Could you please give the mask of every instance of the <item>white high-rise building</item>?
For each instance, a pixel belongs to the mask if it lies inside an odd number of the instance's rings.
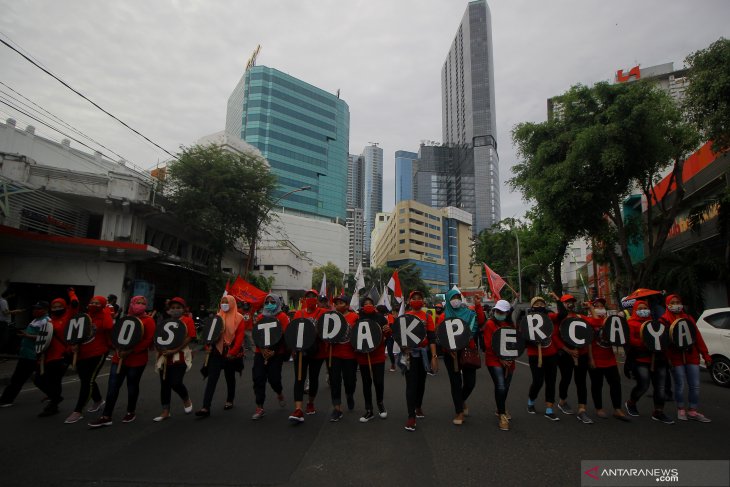
[[[365,255],[370,255],[370,236],[375,224],[375,216],[382,211],[383,187],[383,151],[375,142],[363,149],[364,168],[363,203],[365,231],[364,248]]]

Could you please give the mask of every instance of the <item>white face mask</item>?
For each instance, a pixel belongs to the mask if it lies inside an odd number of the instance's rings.
[[[228,312],[230,310],[230,306],[228,303],[224,303],[220,305],[220,309],[224,312]]]
[[[170,309],[169,311],[168,309],[168,314],[173,318],[177,319],[181,317],[183,314],[184,309]]]
[[[680,313],[683,311],[683,305],[681,304],[677,304],[679,305],[670,305],[668,308],[670,311],[671,312],[675,314]]]
[[[640,309],[636,311],[637,316],[638,316],[641,318],[648,318],[650,315],[650,310],[648,309]]]
[[[595,308],[594,310],[596,315],[599,316],[606,316],[607,314],[607,310],[604,308]]]
[[[461,307],[462,305],[462,301],[459,299],[453,299],[449,301],[452,308],[457,309]]]

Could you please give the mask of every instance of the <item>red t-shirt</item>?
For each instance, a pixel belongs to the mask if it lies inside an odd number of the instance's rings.
[[[556,349],[558,351],[563,349],[563,347],[570,348],[562,339],[560,333],[560,324],[557,319],[557,314],[553,313],[549,313],[550,317],[554,324],[553,342],[555,343]],[[569,318],[579,318],[587,321],[587,317],[585,316],[574,313],[568,313],[568,314],[563,320],[563,321]],[[580,355],[584,355],[588,353],[588,346],[577,349]]]
[[[286,354],[287,352],[283,336],[290,321],[288,315],[282,311],[277,314],[275,318],[278,320],[281,325],[282,329],[282,337],[276,350],[276,354]],[[256,322],[259,322],[266,318],[263,314],[256,317]],[[254,353],[261,354],[261,349],[257,346]]]
[[[707,360],[709,357],[708,349],[700,331],[693,318],[689,315],[683,312],[675,314],[667,310],[660,319],[668,328],[677,320],[682,318],[687,320],[694,329],[696,333],[696,341],[694,345],[687,350],[682,350],[674,347],[670,344],[666,352],[667,359],[673,367],[686,364],[695,365],[699,365],[700,354]]]
[[[193,318],[189,313],[184,315],[179,318],[185,324],[187,331],[187,337],[194,339],[197,335]],[[183,350],[167,357],[167,362],[169,366],[176,363],[185,363],[185,355]]]
[[[65,316],[58,318],[51,317],[51,323],[53,327],[53,336],[50,344],[43,355],[45,364],[46,363],[62,359],[69,347],[65,341],[64,337],[66,325],[69,321],[69,317]]]
[[[494,333],[501,328],[515,328],[510,323],[500,322],[490,318],[487,321],[484,327],[484,331],[485,359],[485,365],[489,367],[498,367],[502,366],[499,357],[494,352],[492,348],[492,341]]]
[[[558,351],[558,346],[556,343],[555,337],[560,334],[559,333],[558,325],[556,324],[558,315],[555,313],[548,313],[550,318],[553,323],[553,332],[551,337],[550,344],[541,348],[541,354],[543,357],[547,357],[555,355]],[[526,347],[528,357],[533,356],[538,356],[538,346],[527,342]]]
[[[351,360],[355,360],[355,352],[348,339],[349,342],[332,344],[332,357],[336,357],[342,359]],[[359,317],[357,313],[349,311],[344,314],[344,316],[351,330],[355,324]]]
[[[112,310],[106,307],[91,316],[95,331],[94,337],[88,342],[80,345],[78,355],[78,359],[83,359],[100,356],[108,352],[110,345],[110,336],[114,322],[112,316]]]
[[[135,367],[143,366],[147,364],[149,356],[149,349],[153,342],[155,330],[155,322],[153,318],[148,315],[139,318],[143,325],[143,336],[139,343],[132,349],[132,353],[125,358],[122,366]],[[119,356],[118,351],[115,351],[111,361],[115,364],[119,364]]]
[[[387,331],[383,330],[383,336],[381,342],[370,354],[355,352],[355,357],[359,365],[377,364],[385,362],[385,341],[392,333],[391,329]],[[359,318],[368,319],[372,319],[377,322],[383,320],[382,327],[388,326],[388,322],[387,318],[379,314],[375,315],[369,314],[361,314]],[[368,363],[368,354],[370,358]]]
[[[600,345],[598,339],[600,331],[604,323],[604,318],[595,317],[586,317],[585,319],[593,329],[594,333],[594,340],[590,345],[594,362],[597,368],[606,368],[618,365],[616,359],[612,346],[605,347]]]
[[[418,346],[419,348],[428,346],[429,342],[428,335],[435,333],[435,325],[433,320],[430,314],[422,309],[418,311],[411,310],[406,312],[405,314],[415,316],[421,319],[425,323],[426,331],[426,337]]]

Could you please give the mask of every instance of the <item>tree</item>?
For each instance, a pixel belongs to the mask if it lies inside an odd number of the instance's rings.
[[[271,196],[275,188],[276,180],[263,159],[246,154],[230,152],[216,145],[198,145],[182,149],[177,159],[169,164],[166,193],[172,201],[172,210],[180,220],[208,236],[208,243],[214,257],[212,266],[215,271],[220,272],[221,260],[225,251],[232,248],[243,239],[255,240],[261,215],[267,212],[271,204]]]
[[[323,275],[326,275],[328,292],[338,294],[343,287],[343,273],[333,262],[327,262],[327,264],[313,269],[312,282],[312,288],[319,292],[323,279]]]
[[[705,49],[696,51],[687,57],[685,61],[689,69],[688,74],[689,84],[685,92],[684,106],[692,121],[702,133],[706,140],[713,140],[713,151],[720,152],[730,149],[730,40],[721,38]]]
[[[407,298],[410,291],[419,290],[424,294],[424,298],[431,296],[431,291],[428,285],[422,278],[420,268],[412,264],[401,266],[398,270],[398,275],[404,297]],[[364,269],[365,289],[364,293],[369,292],[374,286],[377,290],[381,295],[383,291],[396,269],[386,266],[381,266]],[[389,295],[393,296],[390,290]]]
[[[268,276],[249,274],[247,279],[249,283],[261,290],[267,292],[271,292],[272,287],[275,281],[275,276]]]

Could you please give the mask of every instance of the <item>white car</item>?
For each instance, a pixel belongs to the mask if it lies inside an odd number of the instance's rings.
[[[709,370],[713,382],[719,385],[729,387],[730,385],[730,308],[718,308],[705,310],[701,315],[697,321],[697,325],[708,348],[709,353],[712,358],[712,364]]]

